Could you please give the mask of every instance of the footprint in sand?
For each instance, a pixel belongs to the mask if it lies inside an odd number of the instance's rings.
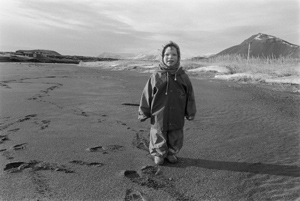
[[[46,96],[49,96],[48,93],[53,90],[62,86],[63,86],[62,84],[58,83],[43,83],[46,84],[56,84],[53,86],[49,87],[44,90],[41,90],[40,93],[39,93],[28,99],[29,100],[36,100],[41,99]]]
[[[98,119],[99,124],[100,123],[104,121],[106,121],[106,119]],[[104,114],[100,116],[104,117],[107,117],[109,115]]]
[[[8,89],[12,88],[10,86],[5,83],[7,82],[0,82],[0,86],[3,87],[4,87]]]
[[[90,152],[103,152],[101,153],[106,154],[110,152],[120,151],[124,150],[124,147],[120,145],[108,145],[106,146],[99,146],[87,148],[86,150]]]
[[[139,106],[139,104],[133,103],[122,103],[122,105],[129,106]]]
[[[141,168],[140,173],[134,170],[123,170],[120,175],[127,178],[134,183],[139,184],[137,185],[157,190],[161,190],[167,193],[176,200],[194,200],[190,197],[186,196],[180,192],[176,189],[173,182],[174,182],[172,178],[166,178],[163,174],[160,166],[145,166]],[[132,189],[127,189],[126,192],[125,200],[133,200],[142,198],[143,197],[138,198],[137,193],[133,193]]]
[[[43,120],[42,123],[41,130],[43,130],[49,127],[50,121],[51,120]]]
[[[129,179],[133,182],[141,186],[145,186],[156,190],[164,188],[170,185],[170,181],[169,180],[164,178],[158,175],[161,174],[161,171],[159,167],[157,166],[145,166],[141,168],[141,174],[138,174],[138,172],[134,170],[126,170],[121,172],[121,174]]]
[[[20,172],[24,170],[25,169],[30,169],[34,171],[44,170],[59,171],[66,173],[74,173],[74,171],[67,168],[65,166],[54,163],[49,163],[41,161],[32,160],[28,162],[14,162],[6,164],[5,168],[4,166],[4,171],[6,171],[10,173]]]
[[[0,135],[0,144],[4,142],[4,141],[8,141],[9,139],[7,135]]]
[[[128,125],[126,123],[119,121],[117,121],[117,123],[125,126]]]
[[[144,194],[139,191],[135,191],[131,189],[126,189],[126,192],[124,200],[127,201],[141,201],[139,200],[145,201],[149,200]]]
[[[20,130],[20,128],[18,128],[14,129],[8,130],[8,132],[16,132]]]
[[[6,122],[10,120],[11,117],[4,117],[0,118],[0,126],[1,126],[6,123]]]
[[[104,164],[103,163],[95,162],[91,162],[91,163],[79,160],[72,160],[74,161],[70,161],[70,163],[81,165],[92,166],[98,167],[102,167]]]
[[[146,165],[148,166],[143,166],[141,169],[142,174],[149,175],[158,175],[162,172],[161,169],[157,166],[152,166]]]
[[[10,160],[14,159],[14,158],[10,152],[8,151],[6,150],[8,149],[3,149],[2,153],[3,151],[2,155],[8,160]]]
[[[148,136],[146,138],[146,134],[147,135],[149,135],[142,132],[137,132],[132,142],[132,145],[137,148],[140,149],[144,150],[148,152],[149,148],[149,141]]]
[[[41,122],[35,121],[34,123],[38,125],[39,127],[40,125],[40,129],[43,130],[49,127],[51,121],[49,120],[42,120]]]
[[[16,150],[18,150],[25,149],[27,145],[27,143],[20,143],[22,144],[18,144],[11,147],[11,149]]]
[[[117,123],[123,126],[126,126],[128,127],[127,128],[128,130],[132,128],[128,126],[127,125],[125,122],[124,122],[117,120]]]
[[[10,170],[13,169],[18,168],[26,163],[22,162],[12,162],[14,163],[9,163],[5,166],[4,171]]]
[[[37,114],[29,114],[31,115],[27,115],[23,118],[18,120],[19,122],[23,122],[31,119],[32,118],[37,116]]]
[[[74,114],[77,115],[87,117],[89,116],[87,113],[82,110],[78,108],[74,108],[73,111]]]
[[[0,131],[3,130],[4,130],[17,123],[23,122],[31,119],[32,118],[38,116],[35,114],[29,114],[31,115],[26,115],[24,118],[18,119],[13,122],[9,123],[5,125],[2,125],[6,122],[7,122],[9,117],[7,117],[3,123],[1,121],[0,126]],[[8,130],[11,132],[15,132],[19,130],[19,128],[15,128],[17,129]]]

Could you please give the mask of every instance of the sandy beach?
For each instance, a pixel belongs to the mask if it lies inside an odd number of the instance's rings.
[[[197,104],[197,115],[194,121],[186,122],[184,146],[179,155],[179,163],[155,166],[147,151],[150,124],[148,120],[142,123],[137,120],[137,110],[142,90],[150,74],[130,71],[116,71],[62,64],[0,63],[0,200],[127,200],[189,200],[193,201],[206,200],[244,201],[279,200],[300,200],[300,98],[299,93],[275,90],[256,84],[239,83],[220,80],[192,78]]]

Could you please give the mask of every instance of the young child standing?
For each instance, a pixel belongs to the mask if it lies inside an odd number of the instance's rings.
[[[183,145],[183,130],[185,118],[188,120],[193,120],[196,113],[196,107],[193,89],[191,82],[188,76],[180,66],[180,47],[175,43],[171,41],[163,46],[161,57],[162,58],[157,71],[151,75],[143,91],[140,102],[138,119],[144,122],[147,118],[151,119],[150,139],[149,150],[151,155],[154,156],[154,162],[159,165],[163,164],[165,158],[172,163],[176,163],[178,159],[175,155],[179,152]]]

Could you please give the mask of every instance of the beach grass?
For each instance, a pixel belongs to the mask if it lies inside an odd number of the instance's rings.
[[[260,74],[264,74],[276,77],[296,76],[300,76],[300,58],[281,57],[283,58],[272,58],[252,57],[248,59],[245,57],[238,55],[224,55],[222,56],[218,56],[206,59],[196,60],[182,64],[188,69],[192,69],[197,67],[212,66],[221,66],[229,68],[231,70],[232,74],[239,73]]]

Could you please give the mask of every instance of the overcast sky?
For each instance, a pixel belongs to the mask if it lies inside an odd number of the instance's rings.
[[[299,45],[300,26],[300,0],[295,0],[0,0],[0,51],[15,51],[19,49],[47,49],[56,51],[61,54],[72,55],[97,56],[103,52],[130,53],[144,53],[155,52],[165,43],[171,40],[178,43],[184,56],[193,56],[219,52],[229,47],[239,44],[254,34],[263,33],[275,36],[295,44]]]

